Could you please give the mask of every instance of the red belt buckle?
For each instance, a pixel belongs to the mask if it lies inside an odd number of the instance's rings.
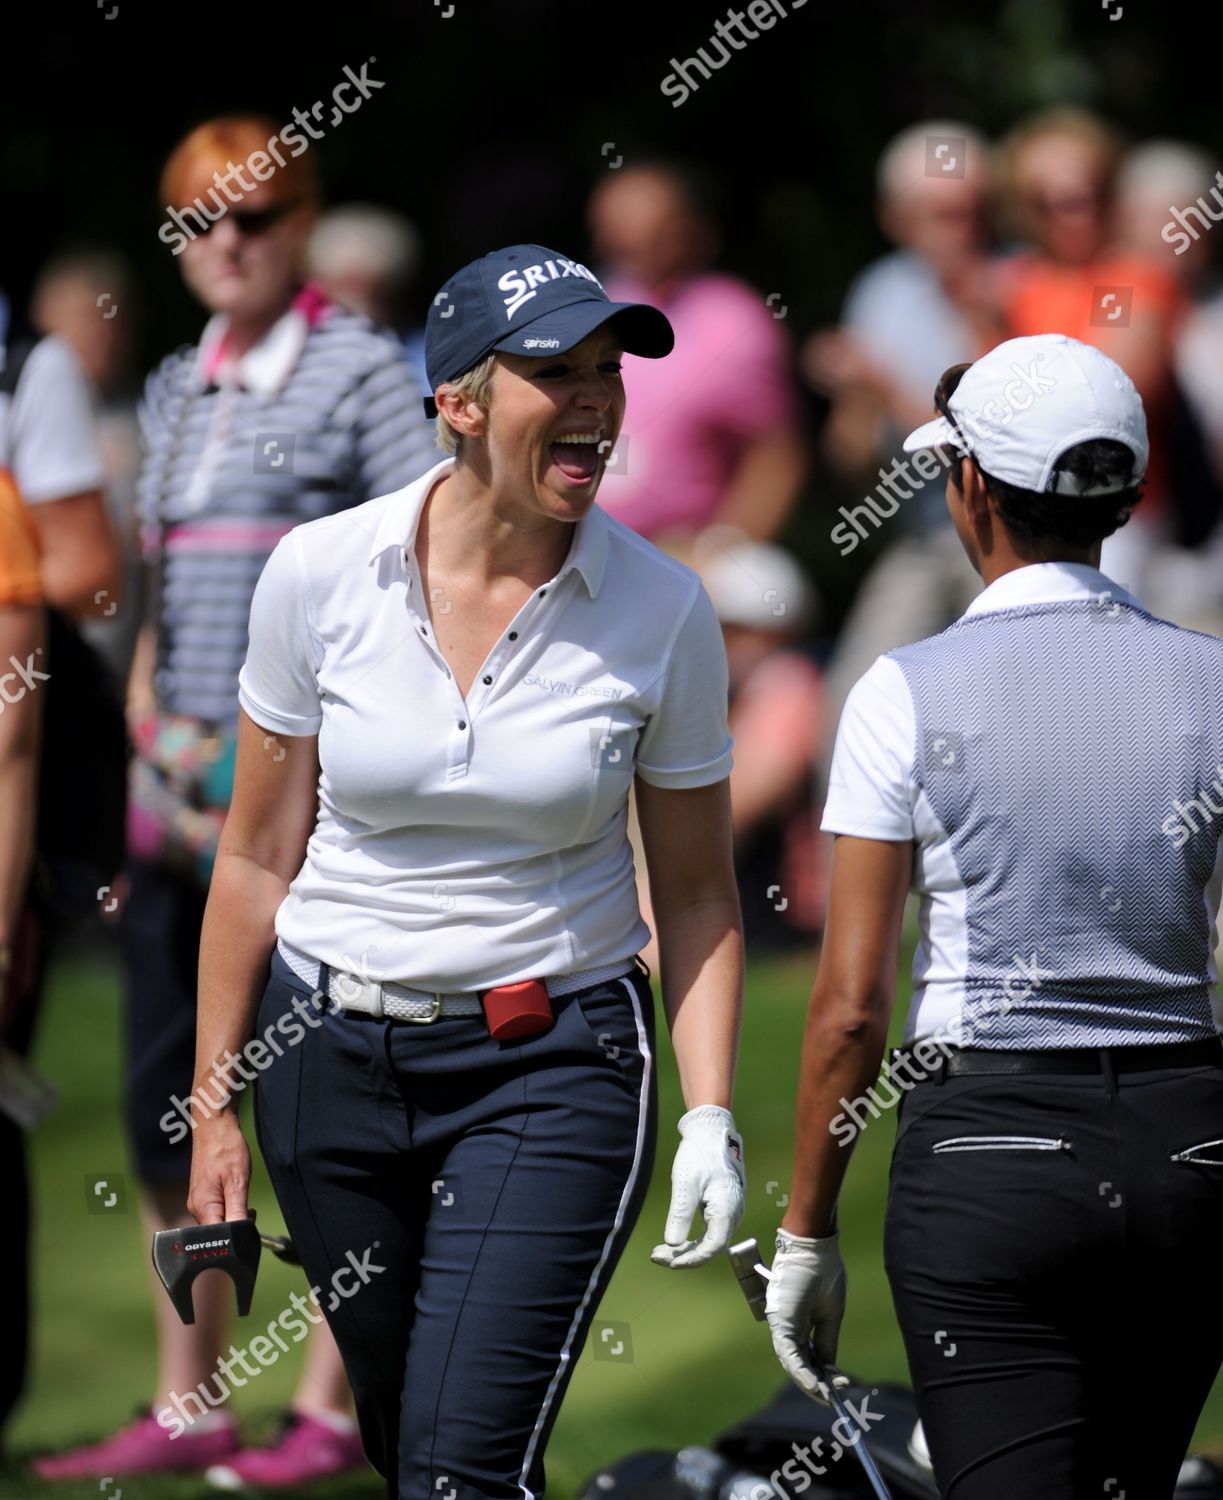
[[[496,1040],[508,1040],[545,1031],[554,1024],[555,1018],[546,986],[542,980],[534,979],[492,987],[480,994],[490,1034]]]

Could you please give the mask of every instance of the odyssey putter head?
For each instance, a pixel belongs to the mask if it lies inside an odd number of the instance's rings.
[[[222,1270],[234,1281],[239,1316],[249,1313],[262,1248],[261,1237],[253,1218],[208,1224],[186,1226],[155,1232],[151,1254],[154,1266],[184,1324],[191,1325],[195,1320],[191,1289],[196,1277],[205,1270]]]

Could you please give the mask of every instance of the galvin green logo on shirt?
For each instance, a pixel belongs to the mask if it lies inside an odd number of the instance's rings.
[[[617,700],[622,697],[622,691],[616,688],[577,684],[559,679],[553,679],[535,674],[526,674],[523,679],[525,685],[535,686],[554,694],[564,696],[592,696]]]

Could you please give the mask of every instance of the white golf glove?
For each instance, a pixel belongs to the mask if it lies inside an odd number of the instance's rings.
[[[744,1211],[746,1183],[742,1141],[730,1111],[720,1106],[700,1105],[686,1112],[677,1123],[682,1139],[672,1166],[672,1197],[664,1233],[666,1243],[656,1246],[650,1257],[653,1262],[675,1269],[705,1264],[727,1248]],[[693,1215],[699,1206],[705,1221],[705,1233],[698,1243],[687,1238]]]
[[[851,1383],[835,1366],[837,1344],[846,1302],[847,1280],[836,1233],[824,1238],[799,1238],[779,1227],[776,1236],[776,1251],[767,1288],[765,1309],[776,1355],[793,1382],[811,1398],[825,1405],[830,1404],[827,1386],[815,1374],[808,1348],[809,1337],[829,1379],[838,1389]]]

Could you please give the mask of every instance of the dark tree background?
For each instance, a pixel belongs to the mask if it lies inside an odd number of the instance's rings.
[[[584,199],[613,160],[663,152],[699,161],[718,185],[725,231],[724,263],[781,298],[795,340],[835,316],[849,276],[884,246],[873,219],[873,172],[879,149],[896,130],[926,116],[960,117],[996,136],[1031,108],[1071,101],[1097,109],[1134,139],[1155,135],[1189,138],[1223,159],[1217,10],[1133,0],[1014,0],[990,6],[959,0],[807,0],[748,45],[677,109],[659,89],[675,58],[691,58],[731,7],[721,3],[579,3],[575,0],[350,0],[343,4],[138,4],[136,0],[55,1],[8,11],[0,154],[4,218],[0,280],[20,302],[45,255],[79,240],[116,245],[132,260],[138,275],[142,368],[199,331],[201,319],[156,231],[162,217],[155,184],[165,153],[197,121],[228,109],[258,109],[283,119],[330,95],[346,64],[386,84],[313,146],[331,200],[361,198],[401,208],[427,237],[420,304],[457,264],[500,243],[534,239],[585,259]],[[819,541],[836,498],[818,484],[790,538],[822,577],[834,619],[852,581],[845,568],[825,570]]]

